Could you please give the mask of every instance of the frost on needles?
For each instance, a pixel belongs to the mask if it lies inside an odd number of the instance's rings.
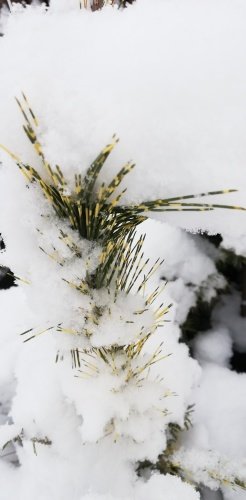
[[[187,210],[191,211],[212,210],[218,206],[197,201],[194,195],[146,201],[136,204],[122,204],[121,181],[130,174],[135,165],[127,162],[108,183],[100,181],[105,162],[117,143],[116,138],[102,150],[83,175],[76,173],[73,178],[65,177],[59,165],[52,166],[47,160],[38,137],[39,122],[26,97],[23,93],[21,99],[16,99],[24,120],[24,132],[35,150],[34,163],[27,163],[6,147],[2,147],[24,176],[17,179],[16,172],[7,174],[13,183],[17,182],[19,195],[20,225],[26,240],[20,267],[16,259],[16,270],[22,267],[23,273],[16,272],[16,278],[26,292],[28,307],[24,306],[25,328],[19,332],[22,342],[15,371],[16,389],[10,413],[13,423],[3,426],[0,431],[0,441],[5,450],[9,448],[15,452],[15,466],[0,464],[10,499],[63,500],[136,499],[195,500],[200,497],[196,488],[202,483],[216,490],[224,482],[245,487],[246,470],[242,463],[237,470],[218,454],[204,450],[188,451],[182,445],[182,430],[190,427],[192,391],[199,379],[200,367],[189,355],[188,349],[169,326],[168,315],[171,305],[166,301],[165,285],[160,285],[155,277],[161,262],[159,258],[152,262],[144,253],[145,236],[137,229],[146,219],[150,211]]]

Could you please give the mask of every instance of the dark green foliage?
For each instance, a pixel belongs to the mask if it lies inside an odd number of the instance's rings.
[[[243,267],[246,262],[245,258],[237,255],[231,251],[222,249],[220,257],[216,264],[218,271],[225,276],[229,283],[232,283],[237,289],[241,290],[242,279],[242,275]]]
[[[17,286],[14,275],[10,269],[4,266],[0,266],[0,289],[7,289],[13,286]]]
[[[181,338],[186,342],[188,342],[194,338],[199,332],[204,332],[212,328],[211,319],[212,312],[214,307],[217,302],[217,299],[215,299],[210,302],[206,302],[199,296],[196,305],[190,309],[189,313],[185,322],[183,323],[182,328],[183,337]]]

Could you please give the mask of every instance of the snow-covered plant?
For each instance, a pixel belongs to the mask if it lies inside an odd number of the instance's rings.
[[[216,21],[217,15],[225,48],[223,62],[241,70],[239,47],[243,47],[240,8],[227,17],[238,27],[232,41],[228,34],[226,19],[231,3],[226,3],[224,12],[213,7],[221,2],[171,2],[146,0],[140,0],[128,9],[106,8],[92,15],[75,0],[51,0],[49,10],[36,4],[29,8],[14,8],[1,40],[0,135],[10,157],[1,152],[0,223],[6,247],[2,262],[13,271],[20,286],[1,296],[0,376],[1,422],[0,438],[6,460],[11,459],[13,465],[0,461],[3,494],[10,500],[58,500],[135,499],[196,500],[200,495],[189,482],[217,488],[224,483],[244,486],[244,464],[231,461],[213,450],[196,423],[189,431],[190,411],[201,370],[197,362],[190,357],[187,346],[179,341],[181,324],[195,300],[195,291],[200,289],[209,297],[223,284],[209,252],[205,255],[185,232],[174,226],[220,232],[228,249],[235,243],[237,251],[245,245],[239,211],[227,210],[228,217],[219,218],[217,208],[221,185],[243,187],[240,160],[244,158],[233,121],[225,119],[225,110],[235,111],[233,91],[240,97],[241,88],[234,85],[232,95],[227,71],[214,71],[213,60],[218,33]],[[122,154],[116,138],[93,160],[95,153],[110,135],[116,129],[139,164],[137,170],[129,162],[118,172],[115,168]],[[210,407],[215,382],[226,376],[224,367],[211,372],[203,408],[204,388],[197,408],[204,420]],[[157,249],[149,240],[147,216],[152,215],[166,220],[156,231],[164,234]],[[35,106],[35,115],[24,94],[19,103],[25,122],[23,135],[13,98],[23,87]],[[214,203],[197,201],[193,195],[181,197],[175,193],[197,193],[211,189]],[[230,344],[222,331],[212,341],[212,346],[223,342],[222,363],[228,358]],[[206,76],[215,75],[217,93],[211,106]],[[243,204],[243,195],[230,193],[232,206]],[[197,46],[201,52],[201,65],[195,55],[191,65],[189,57]],[[165,287],[159,286],[162,274],[173,281]],[[203,354],[209,347],[200,344],[195,348]],[[176,67],[183,70],[172,85]],[[230,168],[232,151],[236,168]],[[198,3],[204,14],[197,13]],[[218,127],[217,116],[224,127]],[[193,431],[200,436],[194,441]]]
[[[20,281],[29,286],[43,312],[51,294],[56,293],[54,317],[46,316],[45,327],[29,325],[21,334],[25,343],[12,412],[13,424],[4,426],[0,435],[3,448],[14,445],[23,474],[35,466],[35,475],[43,474],[52,455],[54,462],[51,468],[61,466],[68,457],[76,469],[75,478],[71,479],[71,471],[64,470],[60,488],[55,484],[56,494],[52,488],[49,499],[68,495],[68,483],[75,481],[74,487],[80,494],[73,498],[96,498],[98,494],[112,494],[114,498],[146,498],[151,484],[153,498],[159,498],[167,488],[166,499],[173,499],[179,488],[183,498],[196,499],[199,494],[187,484],[174,479],[168,474],[180,476],[197,483],[211,484],[206,478],[213,478],[212,486],[219,486],[228,476],[233,484],[244,485],[244,480],[235,475],[216,471],[216,479],[209,468],[203,478],[194,466],[186,474],[187,453],[173,451],[181,429],[189,425],[189,404],[191,393],[199,371],[195,362],[189,357],[187,348],[179,343],[172,330],[171,337],[162,332],[170,306],[163,302],[164,286],[153,286],[153,277],[161,263],[160,258],[152,263],[144,255],[144,236],[135,230],[146,218],[149,211],[162,210],[211,210],[219,205],[205,204],[193,201],[193,195],[142,202],[136,205],[122,205],[120,201],[125,191],[118,190],[122,181],[135,165],[128,162],[108,184],[99,181],[99,176],[106,160],[117,142],[116,137],[95,159],[84,175],[75,174],[74,180],[64,177],[60,166],[52,167],[46,158],[38,137],[38,121],[24,94],[21,101],[17,101],[25,121],[24,130],[40,160],[36,167],[24,162],[5,147],[3,148],[17,164],[30,190],[40,202],[40,187],[46,201],[30,223],[36,233],[37,250],[44,255],[44,281],[49,271],[49,296],[41,281],[37,262],[29,271],[28,279],[17,276]],[[146,468],[146,460],[149,470],[154,463],[165,475],[160,477],[155,473],[146,484],[136,476]],[[52,390],[48,387],[36,393],[33,377],[39,385],[43,379],[43,370],[48,370]],[[29,358],[37,359],[37,353],[42,365],[38,368]],[[23,414],[23,401],[25,397],[29,410]],[[64,445],[63,435],[72,433],[70,437]],[[100,455],[99,465],[89,473]],[[47,484],[42,480],[42,491],[46,492]],[[35,320],[40,319],[38,307],[35,312]],[[181,364],[180,374],[176,374],[177,363]],[[49,409],[49,397],[56,397]],[[102,459],[107,462],[102,474]],[[30,375],[30,361],[32,367],[31,380],[26,377]],[[34,342],[34,337],[40,337],[38,343]],[[26,495],[26,485],[21,494]],[[57,391],[62,399],[59,404]],[[25,353],[27,342],[30,347]],[[63,406],[65,415],[60,411]]]
[[[204,484],[212,490],[217,490],[221,485],[230,486],[239,486],[245,489],[246,487],[245,477],[246,473],[246,461],[240,461],[236,460],[232,462],[228,461],[227,457],[222,456],[214,451],[203,451],[200,449],[191,448],[187,450],[181,448],[171,457],[171,461],[173,468],[189,481],[194,481],[198,484]]]

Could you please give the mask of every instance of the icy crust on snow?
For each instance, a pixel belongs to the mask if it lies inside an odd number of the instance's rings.
[[[13,97],[20,96],[22,89],[26,93],[39,119],[39,133],[46,155],[52,164],[59,164],[72,181],[73,172],[84,172],[96,155],[116,131],[121,140],[108,162],[103,175],[106,182],[131,157],[138,165],[125,181],[128,190],[123,201],[130,203],[151,199],[190,194],[226,188],[239,188],[240,193],[206,198],[202,200],[225,204],[245,204],[245,92],[244,49],[246,38],[244,23],[246,8],[244,0],[174,1],[158,0],[139,0],[123,12],[109,7],[93,14],[85,10],[77,11],[73,1],[64,13],[65,2],[55,2],[48,14],[42,7],[19,9],[5,25],[6,36],[1,39],[1,67],[0,102],[1,106],[0,141],[27,161],[36,162],[27,140],[23,138],[20,114]],[[154,214],[174,224],[193,230],[199,229],[223,233],[225,247],[231,247],[243,255],[246,249],[245,214],[235,211],[217,212]]]

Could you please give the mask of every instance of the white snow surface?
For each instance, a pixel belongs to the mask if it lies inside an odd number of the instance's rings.
[[[121,139],[103,173],[105,181],[130,158],[138,164],[126,181],[128,189],[123,201],[129,203],[161,197],[175,196],[227,188],[238,188],[240,193],[206,198],[202,200],[225,204],[245,204],[245,90],[246,76],[244,52],[246,37],[244,22],[246,7],[244,0],[171,0],[140,0],[123,11],[109,7],[93,14],[83,9],[79,13],[76,2],[53,2],[49,14],[41,7],[22,9],[18,7],[5,26],[6,36],[1,38],[0,49],[1,71],[0,96],[1,115],[0,120],[0,141],[27,161],[35,161],[29,144],[23,137],[20,114],[13,97],[20,96],[21,90],[26,93],[39,119],[41,140],[48,158],[54,164],[58,163],[71,179],[74,172],[84,172],[99,151],[116,132]],[[207,230],[211,232],[222,232],[225,246],[230,247],[242,254],[246,251],[245,212],[217,210],[205,213],[173,213],[155,216],[191,230]]]
[[[213,362],[217,364],[217,365],[228,366],[233,353],[232,348],[232,340],[228,328],[219,326],[213,330],[203,332],[197,335],[193,343],[193,346],[195,350],[195,356],[201,363],[206,362]]]
[[[194,423],[198,425],[200,429],[203,429],[203,442],[204,446],[210,449],[215,449],[222,454],[234,460],[246,457],[246,445],[244,437],[245,433],[246,409],[245,399],[246,381],[246,374],[239,374],[230,370],[226,367],[218,366],[213,363],[207,363],[203,368],[200,386],[196,392],[196,410],[194,416]]]

